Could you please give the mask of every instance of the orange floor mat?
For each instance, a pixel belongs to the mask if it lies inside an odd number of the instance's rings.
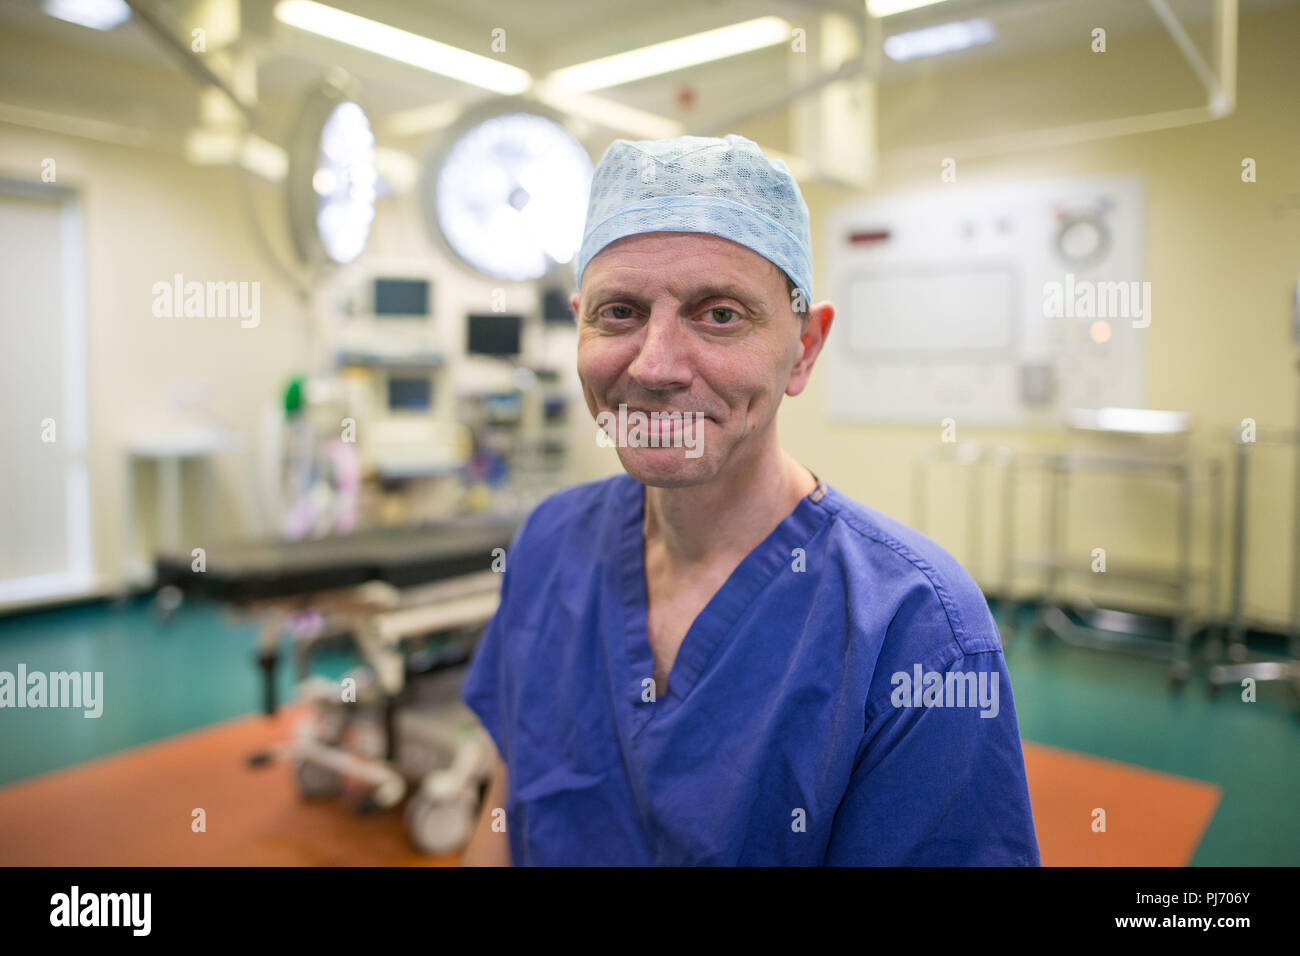
[[[249,754],[287,739],[302,710],[290,706],[275,717],[251,716],[160,741],[0,789],[0,865],[456,865],[456,856],[431,857],[416,853],[407,838],[399,812],[358,817],[339,801],[302,803],[287,766],[248,767]],[[1217,786],[1028,742],[1024,754],[1043,865],[1187,865],[1221,797]],[[191,832],[192,810],[206,810],[207,832]],[[1093,809],[1106,809],[1106,832],[1092,831]]]
[[[1221,798],[1223,789],[1216,785],[1026,741],[1024,745],[1025,762],[1042,863],[1047,866],[1188,866]],[[1094,832],[1095,809],[1105,810],[1105,832]]]
[[[236,719],[143,746],[0,789],[0,865],[354,865],[457,865],[456,856],[432,857],[420,854],[408,841],[399,811],[358,817],[340,799],[306,803],[300,800],[292,773],[283,762],[257,768],[248,766],[248,755],[291,738],[294,724],[302,715],[301,705],[294,705],[272,717],[256,716]],[[191,832],[192,811],[197,807],[206,810],[206,833]]]

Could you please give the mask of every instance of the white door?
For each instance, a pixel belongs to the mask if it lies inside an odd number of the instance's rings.
[[[0,433],[0,606],[87,592],[91,587],[88,491],[86,470],[85,335],[80,217],[74,194],[43,185],[0,179]]]

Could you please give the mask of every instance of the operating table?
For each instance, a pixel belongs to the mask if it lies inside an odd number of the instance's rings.
[[[270,714],[277,708],[275,678],[280,637],[293,615],[314,610],[329,620],[336,630],[350,631],[377,669],[380,682],[390,694],[401,689],[401,660],[395,646],[403,638],[485,624],[496,610],[500,580],[500,556],[527,514],[514,512],[507,514],[475,515],[415,526],[382,528],[303,541],[266,540],[215,542],[200,555],[190,552],[163,552],[155,560],[158,587],[178,587],[183,593],[237,606],[247,612],[264,614],[258,658],[264,677],[264,710]],[[304,645],[297,644],[301,677]]]

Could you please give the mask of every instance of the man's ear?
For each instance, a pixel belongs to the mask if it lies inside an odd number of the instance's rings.
[[[801,352],[792,369],[785,394],[792,397],[801,393],[807,385],[814,364],[827,339],[835,315],[834,306],[829,302],[821,302],[810,307],[807,325],[800,337]]]
[[[580,297],[578,291],[575,291],[572,295],[569,302],[572,313],[576,322],[578,313]]]

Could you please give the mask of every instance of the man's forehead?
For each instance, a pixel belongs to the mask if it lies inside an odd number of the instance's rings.
[[[592,259],[584,276],[582,292],[614,286],[627,291],[638,292],[662,288],[672,292],[689,292],[697,288],[728,284],[747,289],[751,295],[762,296],[775,289],[784,293],[784,274],[775,264],[750,248],[725,238],[710,234],[683,232],[653,232],[624,237],[607,246]]]

